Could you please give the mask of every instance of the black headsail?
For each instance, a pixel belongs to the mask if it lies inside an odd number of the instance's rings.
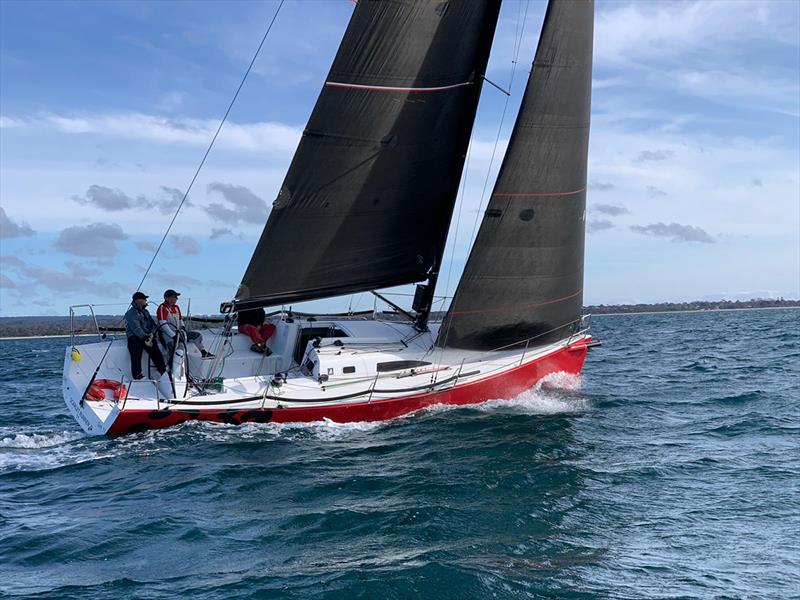
[[[281,304],[423,281],[441,260],[499,10],[500,0],[440,1],[395,0],[363,1],[358,3],[269,218],[234,301],[238,308]]]
[[[452,304],[440,330],[438,345],[465,349],[488,350],[535,337],[537,343],[562,339],[580,318],[582,303],[585,217],[593,36],[593,0],[550,0],[532,69],[518,116],[500,172]]]

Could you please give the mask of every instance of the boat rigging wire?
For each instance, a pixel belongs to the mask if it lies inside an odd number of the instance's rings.
[[[170,232],[172,227],[194,184],[209,155],[226,120],[229,115],[236,100],[260,52],[285,1],[281,0],[267,27],[265,32],[227,108],[222,119],[207,148],[162,238],[136,290],[139,291],[144,283],[160,251]]]

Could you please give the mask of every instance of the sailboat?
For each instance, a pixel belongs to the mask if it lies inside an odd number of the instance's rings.
[[[125,339],[107,339],[66,348],[62,394],[70,411],[88,434],[119,435],[200,420],[234,424],[251,422],[372,421],[390,419],[439,404],[461,405],[514,397],[554,372],[579,373],[589,348],[596,344],[581,321],[594,0],[550,0],[527,85],[505,156],[456,291],[441,322],[430,320],[438,277],[499,12],[500,0],[460,2],[358,2],[235,298],[221,305],[224,321],[202,333],[217,358],[204,360],[194,346],[179,343],[168,352],[170,383],[164,391],[151,364],[143,364],[146,378],[133,381]],[[309,315],[279,308],[311,300],[379,290],[405,284],[417,284],[411,311],[395,305],[395,315]],[[251,340],[236,328],[237,317],[247,310],[279,307],[266,316],[275,329],[265,353],[251,352]]]

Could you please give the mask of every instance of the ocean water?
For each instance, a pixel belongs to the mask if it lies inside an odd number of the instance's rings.
[[[590,353],[582,378],[559,376],[513,400],[459,408],[438,408],[382,424],[247,425],[239,427],[193,422],[171,429],[112,439],[87,438],[68,414],[59,391],[64,339],[1,341],[0,373],[0,595],[51,598],[722,598],[799,598],[800,594],[800,310],[752,311],[595,317],[592,330],[605,346]]]

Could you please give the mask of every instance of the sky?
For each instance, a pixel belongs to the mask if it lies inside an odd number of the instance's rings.
[[[596,1],[584,304],[600,304],[800,296],[800,3],[793,0]],[[1,1],[0,12],[0,315],[66,314],[72,304],[111,304],[97,312],[113,314],[126,308],[275,10],[278,2],[91,2]],[[287,0],[143,288],[157,301],[167,286],[179,290],[193,313],[213,313],[235,294],[355,5],[349,0]],[[476,220],[485,206],[521,99],[546,7],[543,0],[504,1],[486,77],[511,91],[506,118],[501,121],[506,95],[484,85],[465,172],[437,293],[452,296],[468,253]],[[365,309],[374,305],[368,293],[306,304],[302,308],[314,310]],[[513,47],[521,29],[519,68],[513,69]]]

